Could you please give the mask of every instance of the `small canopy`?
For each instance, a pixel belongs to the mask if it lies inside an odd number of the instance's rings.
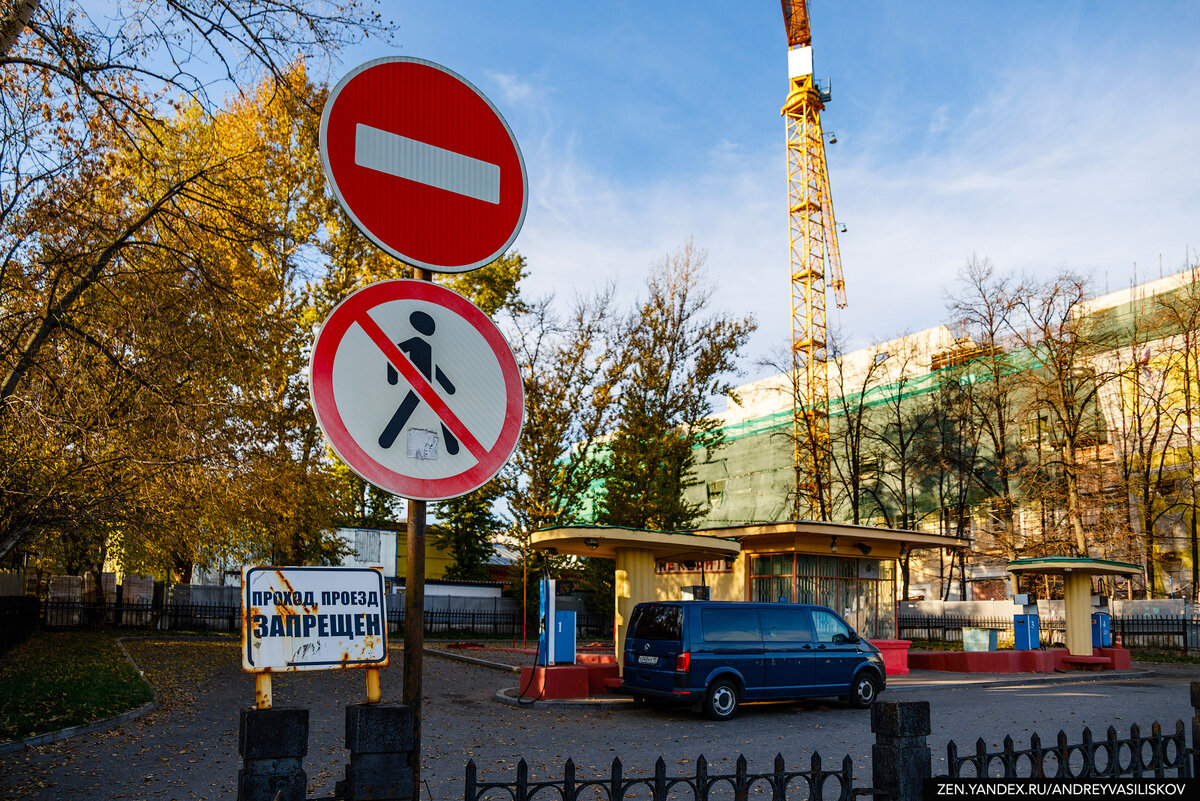
[[[877,549],[877,557],[902,557],[907,550],[927,548],[964,548],[970,545],[969,538],[907,530],[891,529],[883,527],[808,520],[794,520],[710,528],[704,531],[738,539],[748,551],[776,547],[795,547],[820,541],[822,545],[821,550],[827,550],[826,544],[839,537],[843,547],[852,547],[856,542]]]
[[[1007,570],[1012,573],[1063,574],[1071,573],[1086,575],[1134,575],[1142,572],[1141,566],[1129,563],[1084,557],[1051,556],[1047,557],[1027,558],[1015,560],[1008,563]]]
[[[688,561],[699,561],[723,558],[735,559],[742,549],[736,540],[694,533],[652,531],[640,529],[609,526],[566,526],[537,531],[531,537],[531,547],[537,550],[547,551],[551,549],[560,554],[614,558],[618,549],[638,549],[651,552],[655,560]]]

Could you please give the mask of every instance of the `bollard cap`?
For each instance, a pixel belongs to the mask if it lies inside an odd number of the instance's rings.
[[[871,731],[876,734],[892,737],[927,736],[931,731],[930,705],[928,701],[877,701],[871,708]]]

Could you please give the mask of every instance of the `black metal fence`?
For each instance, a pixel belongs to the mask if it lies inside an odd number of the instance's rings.
[[[65,628],[99,626],[184,631],[240,632],[242,610],[238,605],[183,603],[90,603],[68,600],[45,600],[39,607],[36,599],[30,597],[23,607],[24,619],[48,628]],[[467,636],[506,637],[521,636],[525,623],[519,610],[481,611],[446,609],[425,610],[425,633],[435,636]],[[576,618],[577,634],[584,637],[611,638],[613,630],[612,616],[581,613]],[[404,609],[388,609],[389,634],[399,636],[404,628]]]
[[[715,797],[746,801],[752,794],[775,801],[848,801],[862,796],[899,801],[918,801],[923,798],[925,779],[1124,779],[1194,779],[1200,770],[1200,682],[1191,683],[1193,741],[1190,745],[1184,722],[1176,721],[1174,733],[1164,734],[1159,723],[1153,723],[1150,736],[1144,736],[1137,725],[1130,726],[1128,737],[1121,738],[1111,726],[1104,739],[1095,740],[1090,729],[1083,729],[1081,741],[1073,744],[1061,730],[1053,745],[1043,746],[1038,734],[1031,735],[1029,747],[1018,749],[1011,737],[1005,737],[1001,750],[989,751],[985,740],[979,739],[972,753],[962,753],[953,740],[947,745],[946,774],[935,777],[927,737],[932,732],[929,701],[878,702],[871,708],[871,730],[874,736],[868,786],[854,787],[854,764],[849,755],[827,768],[819,754],[812,754],[809,769],[788,771],[782,755],[777,756],[771,773],[750,773],[745,758],[739,756],[734,774],[709,774],[704,756],[697,759],[695,774],[669,776],[663,758],[657,760],[653,775],[626,776],[620,759],[614,759],[608,773],[579,777],[574,761],[567,759],[561,778],[532,780],[525,760],[520,760],[513,780],[481,781],[473,759],[466,766],[463,801],[624,801],[628,798],[648,798],[652,801],[709,801]]]
[[[1123,647],[1188,651],[1200,650],[1200,620],[1181,616],[1121,616],[1111,618],[1111,633],[1115,636],[1120,633]],[[977,628],[995,630],[1011,639],[1014,627],[1013,618],[940,615],[936,616],[902,615],[897,620],[898,636],[903,639],[919,639],[946,642],[962,642],[964,628]],[[1065,621],[1060,618],[1040,617],[1039,622],[1040,639],[1043,646],[1065,642]]]
[[[480,611],[447,609],[425,610],[425,633],[444,636],[468,635],[498,637],[519,637],[530,625],[536,630],[536,621],[525,620],[519,610]],[[613,634],[613,616],[584,613],[577,613],[576,618],[576,630],[578,636],[601,638],[611,638]],[[404,627],[404,609],[388,610],[389,634],[400,635]]]
[[[1081,743],[1070,744],[1066,733],[1060,730],[1055,745],[1045,747],[1036,733],[1031,736],[1029,748],[1017,749],[1011,737],[1005,737],[1001,751],[988,751],[984,739],[977,740],[974,752],[960,755],[957,745],[952,740],[947,747],[947,762],[950,778],[1059,778],[1082,779],[1131,777],[1138,778],[1191,777],[1193,773],[1184,723],[1177,720],[1174,734],[1163,734],[1160,723],[1153,723],[1150,736],[1143,737],[1137,724],[1131,725],[1129,738],[1118,738],[1115,728],[1109,726],[1105,739],[1095,740],[1090,729],[1084,728]]]
[[[627,798],[647,798],[656,801],[680,800],[703,801],[719,798],[745,799],[751,794],[769,796],[773,799],[802,798],[814,801],[848,801],[863,792],[853,788],[853,765],[850,756],[844,757],[839,767],[826,769],[819,754],[813,753],[808,770],[789,771],[781,754],[775,758],[773,771],[769,773],[750,773],[745,756],[739,756],[733,774],[708,774],[706,759],[702,756],[697,760],[695,774],[668,776],[664,759],[657,759],[653,776],[626,776],[621,761],[614,758],[608,776],[579,778],[573,760],[565,761],[563,779],[530,781],[528,766],[523,759],[518,763],[516,779],[512,782],[479,782],[474,761],[467,763],[464,801],[535,801],[539,798],[556,801],[623,801]]]
[[[51,599],[41,602],[41,624],[47,628],[67,628],[105,626],[123,628],[148,628],[159,630],[238,632],[241,626],[241,610],[238,605],[179,603],[154,604],[149,602],[131,603],[94,603],[70,600]]]

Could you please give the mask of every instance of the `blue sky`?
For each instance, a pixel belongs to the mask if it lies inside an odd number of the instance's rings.
[[[1179,270],[1200,245],[1200,4],[1193,2],[886,2],[810,0],[816,76],[831,83],[833,96],[822,121],[840,140],[827,149],[836,217],[849,228],[840,238],[850,306],[829,318],[853,347],[943,322],[946,293],[969,255],[989,256],[1001,269],[1043,277],[1065,266],[1094,275],[1097,292],[1128,286],[1135,262],[1142,278]],[[529,258],[528,294],[556,293],[563,302],[612,280],[632,302],[652,263],[691,239],[705,251],[721,309],[755,316],[760,326],[747,352],[745,381],[771,373],[754,362],[790,339],[784,125],[778,111],[787,92],[785,39],[780,4],[771,0],[732,2],[512,2],[396,0],[382,4],[398,25],[395,49],[371,42],[347,51],[331,78],[367,59],[397,53],[434,60],[460,73],[481,88],[504,113],[523,149],[531,184],[529,212],[515,247]]]

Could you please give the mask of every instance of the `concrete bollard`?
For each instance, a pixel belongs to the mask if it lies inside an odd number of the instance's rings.
[[[409,706],[398,704],[367,703],[349,706],[346,710],[346,745],[351,754],[344,782],[339,782],[337,792],[348,801],[373,801],[377,799],[410,799],[414,797],[413,775],[410,763],[410,754],[413,748],[413,711]]]
[[[309,709],[283,707],[267,709],[246,708],[240,709],[239,752],[243,759],[243,765],[238,774],[238,801],[306,801],[307,777],[302,767],[302,759],[307,753]]]
[[[871,709],[871,729],[876,738],[872,753],[872,780],[874,789],[885,791],[889,801],[922,801],[924,780],[931,778],[931,752],[926,739],[930,731],[930,704],[925,701],[906,701],[902,702],[876,702]]]

